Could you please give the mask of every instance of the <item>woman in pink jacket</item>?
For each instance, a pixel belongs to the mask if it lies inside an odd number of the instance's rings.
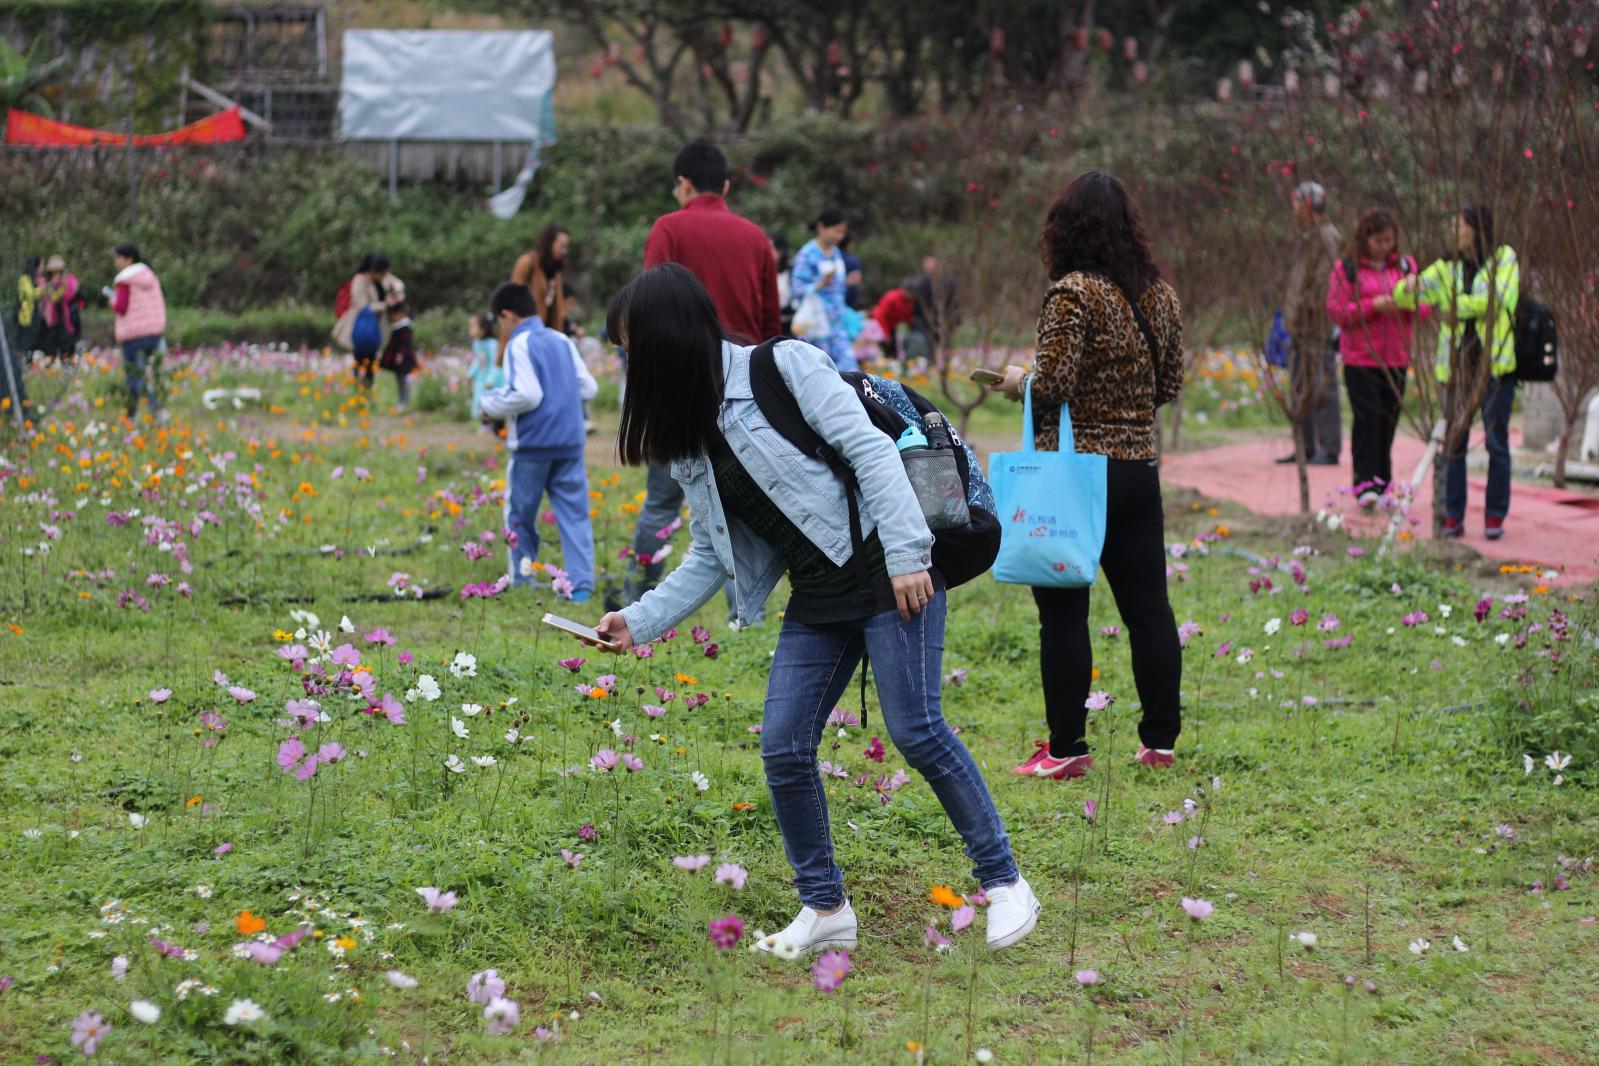
[[[1326,306],[1330,318],[1340,329],[1339,344],[1352,415],[1351,446],[1354,489],[1363,507],[1374,506],[1392,481],[1391,451],[1406,385],[1417,313],[1396,308],[1392,294],[1399,279],[1416,273],[1415,262],[1397,251],[1398,226],[1390,212],[1374,207],[1361,216],[1346,256],[1334,265],[1328,280]]]
[[[114,262],[117,269],[111,300],[115,316],[114,336],[122,349],[128,396],[126,410],[129,419],[136,414],[139,396],[146,396],[152,417],[161,418],[164,387],[159,371],[166,324],[166,310],[160,282],[151,268],[143,262],[136,245],[124,244],[114,249]]]

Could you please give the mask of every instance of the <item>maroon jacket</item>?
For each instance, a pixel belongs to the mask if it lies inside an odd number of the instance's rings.
[[[644,267],[651,268],[670,261],[685,266],[705,285],[719,313],[724,329],[732,336],[755,344],[780,334],[781,326],[775,262],[767,236],[757,225],[731,212],[722,197],[712,194],[700,194],[680,210],[657,218],[646,242]]]

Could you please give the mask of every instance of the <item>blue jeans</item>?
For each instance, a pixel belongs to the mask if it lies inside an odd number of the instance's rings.
[[[1508,433],[1510,417],[1517,383],[1513,377],[1491,377],[1481,402],[1486,448],[1489,457],[1484,509],[1486,517],[1503,518],[1508,514],[1511,494],[1511,466]],[[1463,521],[1467,504],[1466,455],[1470,426],[1469,422],[1456,454],[1449,459],[1446,469],[1446,515],[1458,521]]]
[[[126,410],[130,417],[136,413],[139,397],[144,396],[152,413],[159,413],[160,405],[148,379],[148,367],[150,356],[159,349],[162,339],[159,335],[131,339],[122,344],[122,350],[126,387],[128,394]]]
[[[513,453],[507,468],[507,490],[505,506],[505,525],[516,534],[517,545],[509,549],[509,577],[514,584],[530,583],[533,575],[523,573],[523,561],[536,562],[540,545],[539,509],[543,496],[548,493],[561,537],[564,567],[573,586],[573,599],[587,600],[594,588],[594,549],[586,471],[582,457],[554,459],[534,458]]]
[[[861,623],[815,626],[785,620],[772,664],[761,735],[761,753],[775,813],[802,904],[822,911],[844,903],[843,874],[835,862],[823,782],[817,768],[817,753],[827,717],[845,691],[864,652],[869,652],[884,723],[895,747],[928,782],[963,841],[978,880],[985,889],[1014,883],[1019,876],[1005,829],[973,758],[942,718],[940,677],[947,604],[940,590],[919,614],[904,623],[895,611],[875,615]]]

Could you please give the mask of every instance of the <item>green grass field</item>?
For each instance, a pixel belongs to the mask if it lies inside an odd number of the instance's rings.
[[[536,623],[543,610],[596,616],[538,589],[462,598],[502,573],[499,449],[455,420],[460,383],[438,371],[434,412],[405,418],[366,409],[347,392],[339,365],[213,355],[177,368],[171,425],[120,426],[112,370],[80,370],[30,439],[0,438],[0,706],[4,713],[0,850],[0,1061],[75,1061],[74,1019],[98,1058],[124,1063],[519,1062],[923,1062],[1588,1063],[1599,1061],[1599,886],[1589,867],[1599,839],[1599,682],[1592,592],[1541,585],[1539,575],[1353,553],[1341,535],[1224,512],[1174,492],[1167,502],[1176,618],[1199,625],[1184,654],[1185,726],[1174,771],[1133,768],[1137,706],[1123,633],[1095,636],[1100,685],[1118,701],[1091,721],[1097,768],[1080,783],[1026,781],[1007,772],[1043,733],[1034,606],[1026,592],[981,579],[951,595],[944,710],[985,769],[1023,870],[1045,903],[1038,931],[1011,952],[988,954],[979,921],[957,933],[929,889],[975,890],[959,841],[918,775],[896,790],[880,783],[905,765],[891,744],[881,765],[863,756],[881,721],[830,732],[820,755],[849,772],[828,782],[836,844],[863,930],[841,989],[816,991],[806,965],[747,952],[752,932],[781,928],[796,908],[753,736],[778,623],[729,633],[716,600],[646,658],[596,656]],[[590,464],[601,566],[616,581],[641,475],[611,471],[602,431]],[[317,645],[374,680],[367,700],[330,665],[321,722],[289,726]],[[467,982],[493,968],[520,1016],[491,1027]],[[203,389],[260,384],[263,405],[204,410]],[[706,925],[734,913],[745,923],[739,946],[718,951]],[[603,747],[642,759],[638,772],[589,768]],[[302,781],[290,735],[328,756]],[[431,914],[417,887],[455,892],[455,907]],[[712,880],[720,862],[748,871],[742,891]],[[1110,595],[1095,592],[1095,626],[1118,625]],[[1014,433],[998,407],[980,416],[984,435]],[[934,921],[954,946],[941,954],[923,942]],[[1206,921],[1187,917],[1183,896],[1214,904]],[[403,725],[378,710],[386,692],[403,707]],[[136,1000],[160,1009],[151,1025],[129,1012]],[[604,698],[578,695],[611,672]],[[1570,752],[1559,781],[1545,757]],[[542,560],[560,561],[553,525]],[[691,873],[673,857],[711,856]]]

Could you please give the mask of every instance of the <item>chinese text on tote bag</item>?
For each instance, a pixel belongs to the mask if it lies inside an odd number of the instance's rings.
[[[1068,405],[1061,404],[1059,451],[1035,451],[1031,377],[1025,389],[1021,451],[993,454],[989,473],[1002,529],[1001,546],[992,572],[1000,583],[1063,588],[1087,587],[1095,582],[1105,535],[1107,461],[1103,455],[1076,452]]]

